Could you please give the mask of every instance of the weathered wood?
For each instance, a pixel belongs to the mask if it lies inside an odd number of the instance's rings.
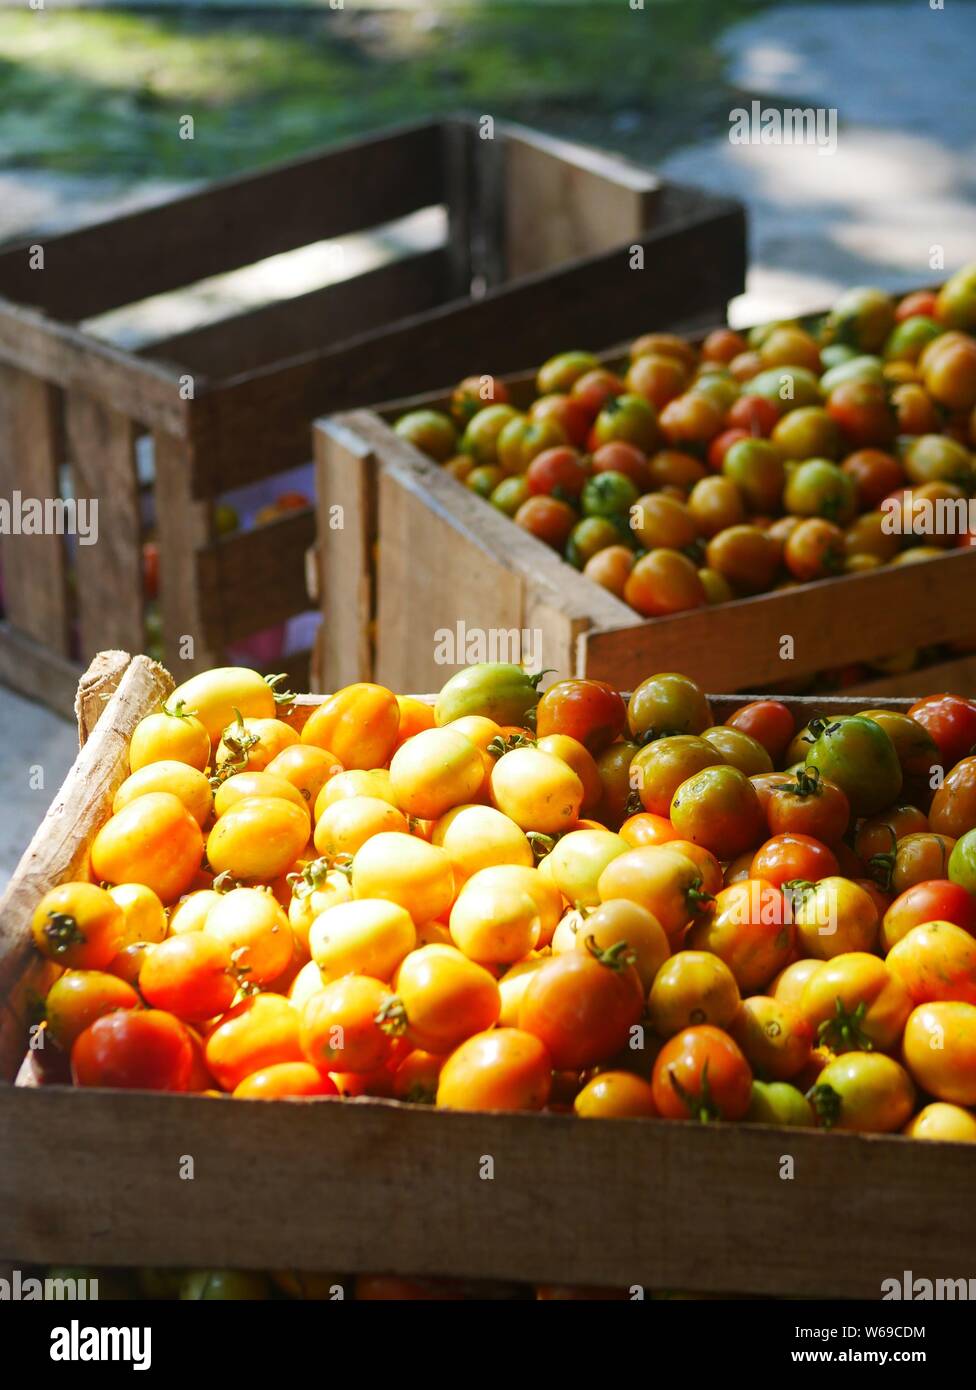
[[[373,666],[371,630],[375,597],[373,579],[377,508],[375,462],[367,441],[349,428],[341,417],[329,421],[315,436],[316,461],[317,551],[320,586],[319,606],[324,616],[317,646],[315,674],[321,690],[333,691],[353,682],[372,679]]]
[[[266,170],[209,185],[202,190],[151,208],[44,240],[45,273],[30,271],[27,246],[15,246],[0,256],[0,294],[62,319],[78,320],[204,279],[306,244],[377,226],[443,200],[437,124],[424,123],[345,143]]]
[[[0,622],[0,682],[25,696],[39,701],[68,719],[72,718],[76,688],[83,669],[77,662],[26,636],[7,622]]]
[[[98,530],[95,544],[77,544],[74,554],[81,654],[83,660],[91,660],[100,648],[110,646],[137,652],[145,645],[143,593],[142,527],[135,457],[135,432],[132,420],[83,392],[71,389],[66,394],[66,425],[73,472],[75,498],[97,504]]]
[[[213,501],[194,499],[191,489],[191,464],[188,451],[182,442],[166,434],[157,433],[154,437],[155,494],[156,521],[160,560],[160,582],[159,597],[165,659],[180,681],[198,671],[220,664],[220,650],[209,646],[206,639],[207,620],[197,580],[196,552],[214,541]],[[192,638],[192,653],[189,648],[186,638]]]
[[[14,506],[16,496],[43,502],[61,498],[59,394],[46,382],[0,362],[0,494]],[[70,648],[70,613],[67,580],[67,544],[63,535],[46,532],[34,535],[4,535],[0,541],[3,569],[5,618],[13,627],[61,656],[67,656]]]
[[[976,696],[976,656],[971,655],[947,660],[928,666],[895,675],[879,674],[846,688],[849,694],[864,696],[878,696],[886,699],[892,696],[914,695],[924,688],[924,693],[936,693],[944,691],[962,695]]]
[[[50,968],[36,953],[30,934],[30,921],[38,900],[48,889],[74,877],[88,878],[87,856],[90,843],[111,804],[112,797],[128,771],[128,741],[136,724],[174,688],[170,674],[144,656],[135,657],[120,676],[118,663],[113,663],[96,686],[88,686],[80,704],[81,718],[89,723],[93,701],[111,692],[114,680],[119,682],[20,862],[0,902],[0,1079],[13,1079],[23,1055],[32,993],[41,992]]]
[[[308,607],[305,574],[305,551],[315,538],[315,517],[311,508],[288,513],[257,528],[218,539],[196,553],[197,588],[206,646],[220,650],[250,635],[288,620]]]

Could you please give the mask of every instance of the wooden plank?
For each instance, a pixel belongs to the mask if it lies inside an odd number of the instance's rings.
[[[87,850],[97,828],[110,809],[113,795],[128,772],[128,741],[137,722],[157,705],[174,688],[170,675],[146,657],[138,656],[128,663],[120,678],[117,667],[111,668],[100,688],[87,687],[86,703],[111,691],[113,679],[119,683],[105,706],[105,713],[88,739],[14,873],[0,902],[0,1080],[13,1079],[23,1054],[32,992],[37,994],[44,982],[47,968],[32,944],[29,921],[39,898],[53,886],[77,876],[88,877]]]
[[[474,174],[474,152],[475,130],[473,122],[462,120],[445,120],[441,127],[441,158],[444,170],[445,204],[448,219],[446,250],[448,261],[447,283],[449,290],[443,297],[453,299],[470,296],[474,269],[472,256],[477,229],[478,210],[475,203]],[[396,316],[388,315],[388,322]]]
[[[129,417],[108,407],[82,390],[71,389],[66,393],[65,414],[76,500],[87,499],[98,508],[97,543],[76,546],[74,553],[81,658],[88,661],[101,649],[112,647],[139,652],[145,644],[143,593],[142,527],[135,457],[135,426]]]
[[[867,573],[845,576],[654,620],[583,635],[585,674],[631,686],[654,670],[680,670],[712,688],[763,688],[782,679],[808,676],[853,657],[866,661],[906,648],[952,640],[960,634],[960,595],[976,593],[976,554],[962,549],[920,565],[886,567]],[[790,661],[781,656],[784,639],[792,639],[794,655]]]
[[[159,544],[160,578],[159,598],[165,659],[180,682],[196,672],[221,664],[222,653],[206,641],[207,616],[203,611],[198,581],[196,558],[198,550],[212,543],[216,533],[213,518],[213,502],[195,500],[191,488],[192,467],[189,451],[183,442],[167,434],[157,432],[153,437],[155,476],[155,518]]]
[[[155,426],[181,436],[186,433],[193,402],[182,399],[180,375],[161,364],[144,360],[70,326],[54,322],[41,313],[0,299],[0,360],[53,384],[85,390],[111,407],[148,426]],[[206,383],[199,377],[194,384],[197,397],[204,391]]]
[[[848,694],[883,698],[913,694],[947,692],[962,695],[976,695],[976,655],[951,659],[896,675],[877,675],[867,680],[846,688]]]
[[[305,550],[315,539],[315,515],[311,508],[292,512],[249,531],[222,537],[196,552],[198,600],[207,647],[221,649],[310,609],[305,580]]]
[[[653,221],[661,187],[659,179],[618,157],[604,155],[520,128],[505,125],[503,137],[504,164],[505,254],[507,275],[515,277],[549,269],[560,263],[641,240]]]
[[[7,622],[0,622],[0,682],[31,699],[39,701],[66,718],[72,717],[76,687],[83,668],[76,662],[54,651],[49,647],[26,636]]]
[[[211,184],[204,189],[150,208],[44,240],[45,266],[43,275],[29,269],[28,245],[16,246],[0,256],[0,294],[19,303],[33,305],[60,319],[78,320],[231,270],[309,243],[367,229],[443,200],[437,124],[423,123],[352,141],[252,174]]]
[[[745,245],[743,209],[729,200],[695,199],[669,187],[661,195],[672,202],[675,216],[643,238],[645,269],[632,269],[628,247],[576,262],[552,274],[537,274],[475,300],[455,303],[276,367],[229,381],[197,400],[193,419],[195,495],[214,494],[308,460],[310,422],[317,414],[332,413],[405,394],[437,389],[468,374],[488,370],[501,373],[534,366],[569,342],[589,343],[594,331],[594,304],[599,305],[599,333],[609,343],[709,312],[721,320],[728,301],[744,284]]]
[[[355,417],[339,417],[323,423],[315,436],[317,519],[317,550],[320,586],[318,605],[323,617],[317,649],[316,675],[319,689],[333,691],[353,682],[374,678],[371,630],[375,597],[373,583],[377,511],[375,458],[367,442],[355,432]]]
[[[44,381],[0,362],[0,491],[13,507],[15,496],[44,501],[62,496],[59,474],[60,454],[59,394]],[[29,536],[6,534],[0,542],[4,584],[3,602],[6,621],[28,637],[44,644],[55,654],[67,657],[70,647],[70,614],[67,578],[67,547],[63,535],[45,533]]]
[[[672,1288],[785,1296],[879,1298],[882,1280],[907,1268],[917,1277],[967,1278],[976,1231],[976,1209],[958,1198],[971,1179],[972,1155],[966,1145],[791,1129],[646,1120],[585,1121],[560,1115],[450,1113],[378,1100],[291,1103],[215,1102],[207,1097],[4,1087],[0,1091],[0,1221],[8,1254],[24,1262],[376,1271],[663,1289]],[[194,1181],[181,1181],[181,1159],[193,1155]],[[315,1193],[313,1220],[295,1193]],[[793,1158],[792,1178],[782,1179],[784,1153]],[[492,1180],[482,1180],[485,1155],[493,1160]],[[844,1259],[837,1259],[838,1232],[843,1231]],[[52,1143],[52,1135],[71,1135],[71,1143]]]
[[[140,355],[177,364],[182,370],[199,371],[212,380],[248,372],[359,333],[379,328],[393,320],[428,311],[448,298],[451,268],[448,250],[442,247],[406,256],[390,264],[303,295],[279,301],[149,344]]]

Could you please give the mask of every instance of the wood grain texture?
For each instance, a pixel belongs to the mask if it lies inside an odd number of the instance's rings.
[[[918,669],[894,675],[879,675],[847,687],[847,692],[853,695],[882,697],[915,695],[923,685],[926,693],[949,692],[962,695],[976,696],[976,656],[970,655],[947,660]]]
[[[46,382],[0,362],[0,494],[12,504],[15,494],[42,501],[60,498],[60,394]],[[6,621],[29,638],[45,645],[52,653],[66,657],[70,647],[70,610],[67,579],[68,560],[66,539],[63,535],[45,533],[30,536],[7,534],[0,537],[0,557],[3,569],[3,604]]]
[[[58,653],[47,646],[28,637],[7,622],[0,622],[0,682],[28,697],[37,700],[68,719],[73,715],[75,691],[83,669],[80,664]]]
[[[89,683],[80,702],[80,718],[89,725],[94,701],[107,697],[102,715],[83,747],[0,899],[0,1079],[12,1080],[23,1054],[31,995],[42,987],[48,968],[35,951],[30,934],[30,920],[37,903],[46,890],[76,876],[86,878],[88,849],[96,831],[110,809],[112,798],[128,771],[128,741],[137,722],[159,704],[174,687],[170,675],[146,657],[138,656],[119,670],[119,663],[110,662],[94,684]]]
[[[217,539],[196,552],[197,595],[207,649],[221,650],[251,635],[288,620],[310,606],[306,591],[305,552],[315,539],[315,516],[311,508],[290,512],[257,528]]]
[[[194,499],[191,487],[192,466],[189,451],[184,442],[169,435],[157,432],[154,436],[155,504],[160,563],[160,587],[159,598],[165,659],[180,681],[197,672],[222,663],[219,648],[209,646],[206,639],[207,621],[198,582],[196,557],[199,550],[213,543],[216,534],[212,501]],[[186,637],[194,639],[192,655],[187,654]]]

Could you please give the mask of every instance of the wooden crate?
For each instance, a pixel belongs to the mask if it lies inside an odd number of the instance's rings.
[[[447,409],[447,395],[421,395],[315,422],[318,504],[321,510],[315,571],[323,620],[312,670],[316,688],[332,690],[352,681],[375,679],[399,689],[436,689],[458,667],[437,661],[434,633],[458,627],[495,633],[534,631],[542,638],[542,665],[560,674],[606,679],[622,689],[634,686],[648,671],[681,670],[712,690],[764,689],[830,669],[886,657],[905,649],[976,640],[976,549],[958,549],[928,563],[833,578],[661,618],[644,619],[622,600],[596,584],[393,432],[391,425],[405,410],[425,406]],[[933,668],[864,682],[865,693],[949,689],[976,694],[976,665],[970,654]],[[505,375],[514,404],[526,407],[534,397],[534,371]],[[602,313],[596,304],[585,331],[562,342],[585,346]],[[608,365],[621,368],[626,357],[619,347],[599,355]],[[329,529],[328,512],[338,504],[346,520],[343,530]],[[486,351],[477,370],[492,370],[492,355]],[[784,638],[792,638],[792,657],[784,659]]]
[[[916,1277],[967,1277],[976,1233],[976,1210],[966,1201],[973,1155],[966,1145],[768,1127],[661,1121],[583,1121],[558,1115],[454,1113],[378,1099],[274,1104],[31,1085],[31,1068],[21,1065],[29,994],[43,987],[43,970],[29,940],[29,917],[41,892],[75,873],[125,771],[125,742],[138,719],[170,688],[167,674],[145,659],[110,652],[92,674],[80,700],[82,751],[0,905],[0,1257],[17,1265],[57,1263],[371,1271],[808,1296],[879,1297],[881,1280],[911,1269]],[[799,718],[857,708],[859,701],[788,699]],[[192,1182],[178,1176],[186,1155],[195,1161]],[[738,702],[713,696],[718,719]],[[493,1159],[493,1178],[483,1178],[485,1157]]]
[[[220,662],[228,648],[309,608],[303,558],[315,535],[311,508],[243,533],[220,537],[213,516],[220,495],[309,461],[314,416],[441,385],[466,363],[474,370],[485,351],[504,369],[520,368],[576,333],[590,301],[602,303],[611,331],[622,336],[650,321],[665,325],[682,306],[716,317],[744,282],[744,213],[738,204],[664,182],[621,160],[500,123],[490,133],[472,119],[450,119],[401,128],[205,189],[145,211],[42,241],[43,269],[36,269],[38,245],[19,245],[0,254],[0,496],[58,498],[67,464],[75,497],[99,499],[99,544],[70,548],[59,534],[0,539],[6,619],[0,625],[0,680],[69,711],[82,666],[100,647],[147,648],[135,447],[141,436],[152,438],[161,580],[160,612],[165,658],[184,675]],[[431,206],[446,210],[445,243],[333,285],[127,352],[107,344],[83,326],[86,319],[303,245],[370,230]],[[627,269],[638,246],[647,268],[639,274]],[[308,685],[299,661],[293,680]]]

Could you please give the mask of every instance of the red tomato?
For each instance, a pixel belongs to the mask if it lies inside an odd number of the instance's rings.
[[[714,438],[708,446],[707,457],[709,465],[715,472],[721,472],[726,453],[738,441],[751,438],[751,432],[747,429],[740,427],[734,427],[725,430]]]
[[[752,860],[751,877],[764,879],[779,886],[792,881],[815,882],[821,879],[836,876],[838,872],[838,859],[830,847],[815,838],[803,834],[785,833],[774,836],[762,844]]]
[[[530,408],[530,418],[537,420],[551,419],[560,427],[567,440],[574,445],[583,445],[590,425],[591,415],[584,403],[569,395],[553,393],[537,399]]]
[[[776,764],[782,759],[796,732],[794,717],[786,705],[776,700],[767,699],[751,702],[739,708],[725,721],[728,726],[738,729],[756,739],[766,750]]]
[[[740,1048],[727,1033],[711,1025],[705,1024],[684,1030],[666,1042],[655,1062],[652,1079],[653,1099],[661,1117],[680,1119],[694,1118],[702,1121],[742,1119],[751,1102],[752,1072]]]
[[[571,397],[582,404],[591,418],[594,418],[611,398],[623,394],[627,390],[624,381],[617,375],[603,368],[596,368],[586,372],[575,380],[570,391]]]
[[[606,471],[618,472],[631,479],[642,492],[646,489],[650,481],[647,455],[634,445],[622,440],[616,440],[604,444],[593,453],[591,460],[594,474]]]
[[[578,519],[577,514],[569,504],[555,498],[541,495],[528,498],[519,508],[514,518],[517,524],[553,548],[562,549]]]
[[[579,1070],[607,1060],[628,1044],[631,1028],[640,1020],[644,999],[643,988],[623,942],[603,951],[592,942],[584,949],[571,950],[551,958],[534,973],[521,1000],[518,1028],[542,1040],[555,1068]]]
[[[962,697],[944,693],[926,696],[909,709],[908,714],[924,727],[936,742],[946,771],[963,758],[969,755],[976,744],[976,702]]]
[[[193,1051],[189,1034],[181,1022],[171,1014],[156,1010],[120,1010],[97,1019],[77,1038],[72,1049],[72,1075],[76,1085],[148,1090],[185,1091],[189,1084],[193,1062]]]
[[[773,790],[766,807],[768,825],[773,836],[788,833],[804,834],[831,845],[841,840],[849,825],[851,816],[848,798],[841,788],[831,781],[820,777],[816,769],[800,769],[794,780]]]
[[[608,747],[626,728],[627,710],[621,695],[607,682],[589,679],[571,679],[557,682],[544,691],[536,710],[536,731],[539,738],[554,734],[569,735],[595,755]]]
[[[779,413],[773,405],[762,396],[745,394],[739,397],[729,409],[726,419],[727,427],[743,427],[750,435],[767,437],[779,421]]]
[[[577,501],[588,476],[588,471],[579,453],[569,446],[558,446],[544,450],[533,458],[525,472],[530,494],[534,496],[544,495],[558,498],[564,501]]]
[[[935,879],[921,882],[909,887],[891,902],[884,912],[882,928],[882,941],[887,951],[914,927],[936,921],[949,922],[976,936],[976,899],[962,886],[946,879]]]

